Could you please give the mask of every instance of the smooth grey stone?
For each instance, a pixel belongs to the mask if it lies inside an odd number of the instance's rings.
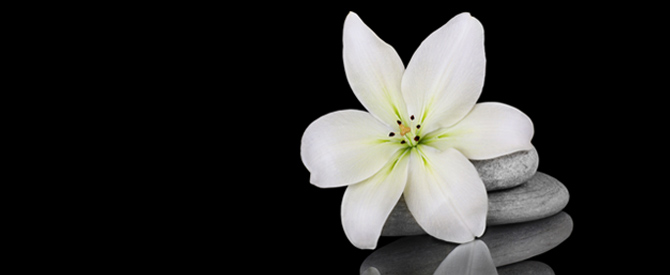
[[[560,212],[553,216],[529,222],[488,227],[484,235],[480,238],[488,247],[495,266],[500,267],[519,262],[541,254],[557,246],[569,237],[573,228],[572,218],[566,212]],[[365,259],[360,268],[360,273],[373,270],[383,275],[402,274],[406,275],[419,274],[432,274],[452,250],[459,245],[438,240],[428,235],[420,235],[401,238],[373,252]],[[533,274],[552,274],[554,273],[531,273]]]
[[[498,275],[553,275],[555,274],[552,268],[544,263],[536,261],[524,261],[522,262],[513,264],[498,268]]]
[[[538,171],[532,178],[525,183],[514,188],[499,191],[489,192],[489,207],[487,217],[487,225],[496,225],[522,222],[539,219],[550,216],[557,213],[565,207],[569,200],[569,194],[566,187],[556,179],[548,175]],[[382,236],[405,236],[426,234],[416,221],[407,207],[403,197],[399,201],[388,217],[382,231]]]
[[[400,199],[387,218],[382,230],[381,236],[402,236],[421,235],[426,233],[419,225],[414,218],[408,208],[403,196],[402,195]]]
[[[489,208],[487,218],[487,224],[492,225],[505,224],[529,221],[550,216],[562,210],[567,204],[569,200],[569,193],[566,187],[556,179],[544,173],[538,172],[529,181],[522,185],[512,189],[494,192],[489,193]]]
[[[521,151],[496,158],[485,160],[471,160],[478,172],[488,191],[505,189],[514,187],[523,183],[530,179],[536,173],[539,163],[539,157],[536,148],[526,151]]]

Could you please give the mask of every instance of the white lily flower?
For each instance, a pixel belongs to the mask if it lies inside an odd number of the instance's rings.
[[[414,54],[406,69],[395,50],[383,41],[352,12],[346,17],[343,34],[343,56],[346,75],[354,93],[368,111],[346,110],[326,114],[309,125],[302,138],[301,155],[304,164],[310,172],[310,183],[322,188],[348,186],[342,200],[341,215],[345,235],[357,248],[374,249],[388,215],[403,194],[410,211],[418,223],[428,234],[445,241],[461,243],[471,241],[484,233],[488,206],[488,200],[485,187],[474,167],[468,159],[488,159],[532,148],[530,141],[534,132],[531,120],[519,110],[501,103],[476,103],[483,87],[486,62],[483,41],[483,28],[480,22],[468,13],[460,13],[425,39]]]

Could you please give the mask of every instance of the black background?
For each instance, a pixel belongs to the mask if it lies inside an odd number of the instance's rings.
[[[485,84],[479,102],[496,101],[512,105],[527,114],[534,122],[535,134],[532,141],[541,157],[538,171],[554,176],[567,187],[572,197],[565,210],[574,220],[574,232],[563,244],[535,259],[550,265],[557,274],[591,273],[632,263],[633,251],[655,234],[656,222],[644,217],[652,207],[643,199],[655,181],[644,178],[649,160],[640,153],[653,151],[653,142],[639,143],[638,138],[652,131],[640,122],[650,97],[659,93],[647,85],[655,78],[646,73],[655,39],[654,22],[644,13],[653,7],[589,7],[560,4],[486,6],[445,3],[435,8],[422,4],[404,3],[396,9],[339,5],[237,8],[212,15],[215,19],[199,18],[190,36],[206,43],[204,54],[194,49],[194,56],[209,66],[191,71],[199,79],[209,79],[206,86],[196,81],[187,88],[202,97],[192,103],[210,110],[201,114],[208,116],[202,124],[215,134],[216,149],[211,155],[216,176],[222,183],[222,191],[202,190],[203,195],[219,199],[208,212],[221,229],[216,246],[223,251],[233,251],[239,261],[250,259],[257,264],[229,263],[255,270],[289,271],[298,274],[357,274],[359,265],[372,251],[356,249],[346,238],[340,222],[340,204],[345,188],[321,189],[309,183],[309,173],[300,160],[300,139],[308,125],[322,115],[342,109],[364,109],[349,87],[342,63],[342,26],[349,11],[354,11],[383,40],[394,47],[405,64],[425,37],[459,13],[468,11],[484,25],[487,63]],[[378,248],[396,239],[381,237]]]
[[[480,102],[496,101],[512,105],[527,114],[536,126],[533,142],[540,156],[539,170],[563,182],[572,196],[565,210],[574,220],[574,232],[562,245],[536,258],[550,265],[557,274],[603,274],[628,267],[642,268],[667,262],[654,259],[665,233],[665,162],[667,117],[665,104],[667,63],[663,6],[622,3],[597,6],[562,2],[524,5],[482,5],[445,2],[437,5],[410,1],[392,3],[387,1],[376,5],[263,3],[235,4],[222,3],[210,4],[174,2],[90,5],[31,5],[22,12],[13,10],[10,31],[19,35],[7,42],[24,51],[7,51],[21,66],[9,69],[27,79],[18,82],[37,110],[18,108],[18,115],[39,117],[24,123],[34,141],[18,150],[33,149],[23,155],[50,167],[28,167],[23,176],[44,175],[46,180],[17,185],[30,187],[26,201],[19,195],[8,213],[20,213],[19,208],[30,208],[18,223],[6,222],[30,234],[25,238],[9,235],[21,248],[44,257],[37,259],[10,248],[12,255],[30,261],[25,267],[118,269],[131,270],[183,269],[187,273],[260,274],[358,274],[359,265],[372,251],[356,249],[345,237],[340,220],[340,204],[345,188],[321,189],[309,184],[309,173],[300,160],[300,140],[307,126],[322,115],[342,109],[364,109],[349,87],[342,63],[342,26],[349,11],[355,11],[378,36],[394,47],[405,64],[425,37],[461,12],[469,12],[484,25],[487,63],[486,79]],[[41,126],[42,121],[58,121],[55,133]],[[379,247],[396,239],[381,237]],[[39,73],[35,75],[22,73],[26,67]],[[33,84],[45,85],[33,95]],[[10,99],[7,106],[20,103]]]

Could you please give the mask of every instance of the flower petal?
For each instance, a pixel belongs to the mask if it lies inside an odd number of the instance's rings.
[[[407,174],[409,159],[409,155],[406,150],[397,154],[396,161],[391,161],[375,175],[359,183],[348,186],[343,197],[341,212],[343,228],[349,240],[357,247],[361,249],[375,249],[383,227],[390,213],[401,197],[407,181]]]
[[[400,58],[394,49],[383,41],[369,28],[365,25],[357,14],[350,12],[345,21],[343,35],[343,58],[346,75],[352,89],[359,100],[369,112],[388,125],[395,125],[395,121],[399,119],[403,120],[405,109],[404,103],[400,89],[400,84],[404,70],[404,66]]]
[[[533,124],[529,117],[514,107],[505,104],[493,102],[478,103],[465,118],[452,127],[432,133],[425,137],[425,143],[441,150],[448,148],[454,148],[461,152],[469,159],[489,159],[519,151],[532,149],[531,140],[534,134]]]
[[[428,234],[445,241],[463,243],[482,235],[485,229],[488,206],[488,197],[483,183],[473,165],[459,152],[452,148],[440,152],[431,147],[421,145],[412,150],[408,181],[404,194],[404,198],[410,211],[418,223]]]
[[[310,182],[318,187],[339,187],[362,181],[378,172],[402,146],[398,143],[388,142],[388,135],[391,130],[367,112],[354,110],[345,110],[327,114],[319,118],[309,125],[302,137],[301,150],[301,157],[304,164],[311,173]]]
[[[485,60],[483,28],[480,22],[468,13],[461,13],[453,18],[425,39],[414,54],[405,71],[401,85],[404,98],[407,105],[408,113],[418,116],[424,132],[429,132],[434,129],[450,126],[462,119],[471,109],[475,104],[481,93],[484,81],[486,58]]]
[[[496,267],[493,261],[491,253],[486,244],[480,240],[476,240],[458,246],[448,254],[446,258],[441,263],[433,275],[461,274],[494,275],[498,274]]]

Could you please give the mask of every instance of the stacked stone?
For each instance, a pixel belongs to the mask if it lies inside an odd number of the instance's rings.
[[[568,204],[569,196],[567,188],[555,178],[538,171],[539,157],[535,148],[531,150],[518,152],[489,160],[472,161],[485,185],[489,195],[489,208],[487,218],[487,229],[481,240],[487,242],[497,266],[501,266],[519,262],[554,248],[570,235],[572,228],[572,221],[568,214],[560,211]],[[457,245],[437,241],[428,236],[419,236],[426,234],[410,213],[402,197],[391,213],[384,226],[381,236],[415,236],[407,240],[401,239],[389,245],[391,248],[383,247],[371,254],[362,267],[361,272],[375,266],[378,259],[387,259],[379,263],[402,263],[407,268],[407,262],[399,258],[391,259],[383,255],[390,251],[391,258],[400,257],[405,254],[392,247],[404,247],[414,252],[406,254],[417,256],[416,249],[432,253],[408,244],[426,242],[433,243],[427,247],[436,247],[446,245],[446,248]],[[507,268],[511,270],[521,267],[547,268],[541,264],[524,262]],[[438,264],[444,255],[437,255],[434,262]],[[449,250],[441,247],[438,254]],[[547,274],[553,274],[549,268]],[[420,256],[421,260],[427,256]],[[532,274],[545,274],[541,272]],[[513,239],[517,236],[519,240]]]

